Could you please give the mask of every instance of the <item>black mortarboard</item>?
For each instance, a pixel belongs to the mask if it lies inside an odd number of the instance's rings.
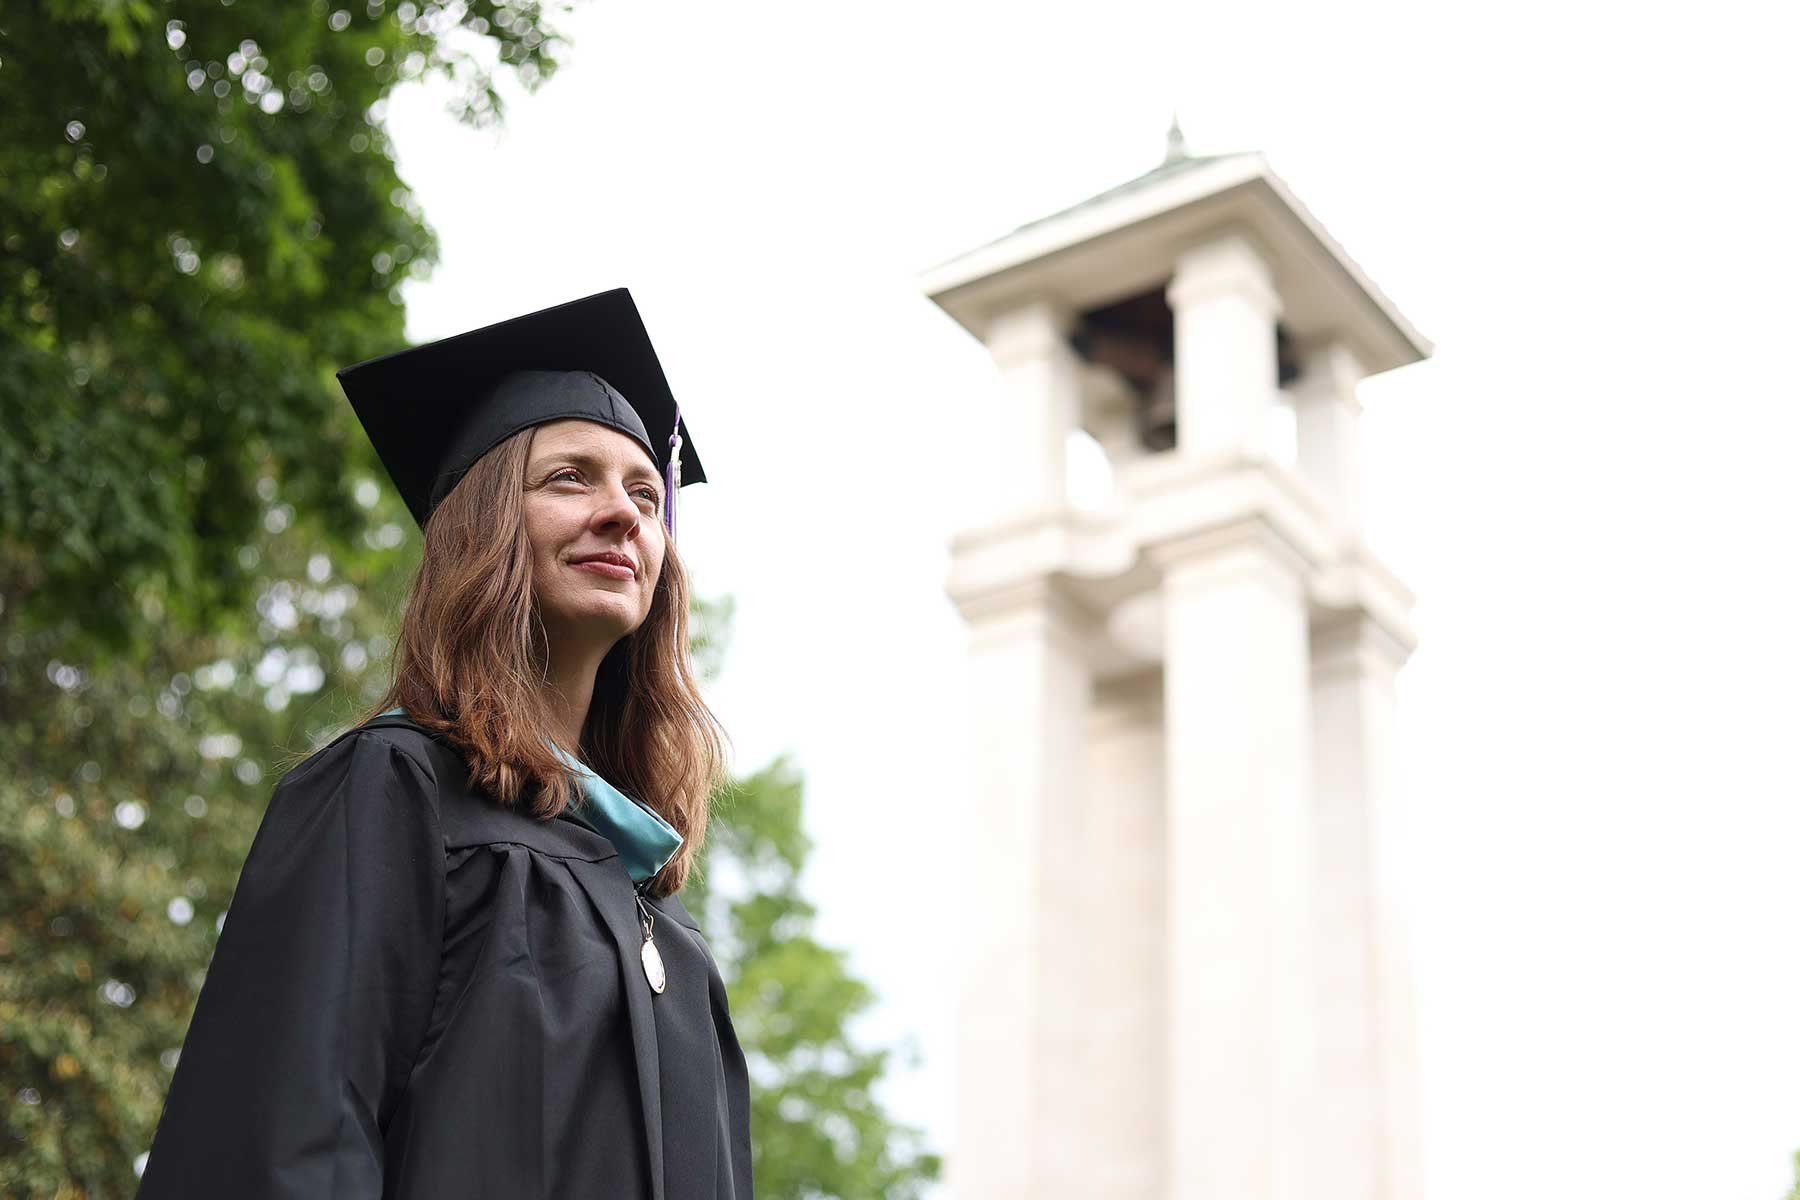
[[[422,530],[434,508],[477,459],[511,434],[533,425],[569,417],[590,419],[637,439],[665,475],[666,520],[673,535],[676,492],[680,484],[705,481],[704,473],[629,290],[619,288],[345,368],[336,375],[382,462]]]

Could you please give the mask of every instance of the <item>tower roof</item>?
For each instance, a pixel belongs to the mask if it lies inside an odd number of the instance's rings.
[[[1195,167],[1239,156],[1234,154],[1208,155],[1189,155],[1182,147],[1177,157],[1177,146],[1171,145],[1169,156],[1156,166],[1134,177],[1058,211],[1029,221],[1017,227],[1010,233],[987,244],[992,245],[1008,240],[1021,232],[1059,221],[1071,214],[1105,205],[1119,197],[1139,191],[1158,182],[1186,172]]]
[[[1269,259],[1283,303],[1283,325],[1298,338],[1329,334],[1346,337],[1370,374],[1424,359],[1433,349],[1256,152],[1190,155],[1177,123],[1171,123],[1165,160],[1144,173],[1061,210],[1030,222],[922,273],[918,283],[931,298],[974,335],[981,338],[994,315],[1024,303],[1047,299],[1081,311],[1113,302],[1166,283],[1178,255],[1211,237],[1233,231],[1248,234]]]

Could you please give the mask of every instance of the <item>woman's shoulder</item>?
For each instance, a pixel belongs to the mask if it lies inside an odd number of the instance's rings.
[[[466,771],[466,764],[461,751],[443,735],[427,729],[404,714],[390,710],[353,727],[342,736],[374,739],[407,756],[435,777],[453,777]]]
[[[571,821],[539,818],[505,807],[470,782],[468,765],[461,750],[444,735],[420,726],[407,715],[389,711],[344,732],[325,749],[351,754],[356,743],[380,745],[413,762],[430,780],[447,853],[485,846],[512,846],[550,857],[595,862],[616,857],[617,851],[608,840]]]
[[[415,726],[391,724],[384,720],[380,723],[370,722],[343,730],[319,746],[288,770],[278,781],[277,790],[287,790],[317,781],[338,780],[348,771],[363,777],[386,761],[393,770],[405,766],[436,786],[442,764],[430,749],[432,739]]]

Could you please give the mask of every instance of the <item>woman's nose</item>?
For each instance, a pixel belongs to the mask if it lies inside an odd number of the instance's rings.
[[[630,538],[638,536],[641,513],[626,488],[622,486],[603,489],[600,500],[590,518],[590,528],[602,529],[617,525],[623,527],[624,536]]]

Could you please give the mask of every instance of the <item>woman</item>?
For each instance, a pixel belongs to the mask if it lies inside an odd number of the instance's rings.
[[[719,971],[678,893],[705,835],[708,797],[721,777],[721,736],[688,668],[686,578],[672,542],[674,491],[702,476],[633,303],[622,289],[351,368],[340,375],[354,408],[424,532],[424,551],[397,643],[394,681],[375,715],[302,762],[278,784],[240,880],[181,1055],[139,1197],[732,1197],[751,1197],[747,1078]]]

